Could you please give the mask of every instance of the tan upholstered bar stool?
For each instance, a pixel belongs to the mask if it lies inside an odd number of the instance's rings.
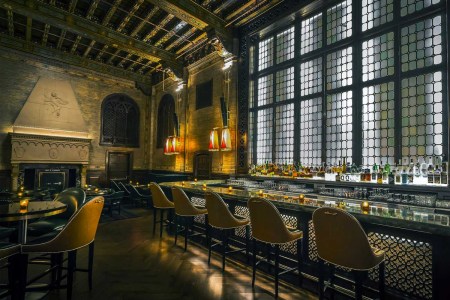
[[[367,276],[368,270],[379,266],[379,286],[380,298],[384,299],[384,251],[373,248],[370,245],[366,234],[357,219],[350,214],[340,209],[324,207],[316,210],[313,214],[313,222],[316,240],[320,266],[319,285],[319,297],[323,300],[324,288],[324,261],[328,263],[346,268],[351,269],[355,276],[355,299],[362,299],[362,285],[364,277]]]
[[[152,195],[153,203],[153,234],[154,236],[155,232],[156,223],[160,223],[160,238],[162,237],[164,217],[164,211],[167,210],[174,209],[174,203],[169,200],[168,199],[161,188],[157,183],[152,182],[150,185],[150,190]],[[156,221],[157,217],[157,211],[160,210],[160,221]]]
[[[240,218],[233,215],[229,210],[222,198],[216,193],[211,192],[206,194],[206,206],[208,213],[208,224],[213,227],[221,231],[221,241],[213,245],[211,235],[210,233],[208,237],[208,264],[210,264],[212,246],[213,247],[221,244],[222,252],[222,269],[225,270],[225,266],[226,254],[228,254],[245,250],[246,256],[248,258],[249,225],[250,221],[246,218]],[[245,248],[241,248],[227,251],[229,235],[230,231],[241,227],[245,227],[246,235]]]
[[[265,244],[269,247],[269,256],[266,261],[270,264],[270,252],[271,244],[274,244],[275,252],[275,297],[278,297],[278,289],[279,275],[281,275],[291,271],[298,270],[300,282],[302,281],[301,267],[302,261],[302,247],[301,243],[303,235],[303,232],[299,230],[290,230],[285,224],[277,208],[268,200],[260,198],[251,198],[248,202],[252,229],[253,243],[253,267],[252,286],[254,286],[256,274],[256,266],[264,260],[257,261],[256,248],[256,240]],[[286,269],[279,273],[279,257],[280,245],[292,242],[297,241],[297,267]]]
[[[178,235],[178,222],[180,218],[184,221],[184,225],[185,245],[184,250],[187,251],[187,242],[189,236],[195,236],[204,234],[200,232],[189,235],[190,223],[192,222],[195,216],[203,215],[207,215],[207,210],[204,208],[200,208],[193,205],[190,200],[186,194],[181,188],[177,187],[172,187],[172,194],[174,203],[175,211],[175,244],[176,246]]]
[[[73,275],[75,271],[88,271],[89,288],[92,289],[93,253],[93,247],[96,233],[104,203],[103,197],[96,197],[89,201],[77,211],[67,224],[56,236],[52,237],[48,240],[41,242],[36,241],[32,244],[22,245],[21,250],[23,256],[22,261],[27,261],[28,254],[43,253],[50,253],[55,254],[68,252],[67,283],[67,299],[71,299],[72,291]],[[88,270],[76,269],[76,250],[89,245],[89,253]],[[26,284],[27,264],[25,263],[20,271],[22,277],[20,290],[25,292]]]

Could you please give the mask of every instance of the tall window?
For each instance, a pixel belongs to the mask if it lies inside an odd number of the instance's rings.
[[[299,17],[291,24],[274,32],[263,35],[250,47],[249,62],[250,85],[249,90],[249,143],[250,163],[262,163],[266,161],[285,163],[299,161],[303,164],[313,165],[322,163],[333,164],[346,157],[347,161],[368,166],[388,161],[391,165],[402,159],[418,161],[432,157],[448,160],[447,87],[447,56],[445,27],[447,23],[445,0],[426,1],[422,0],[345,0],[328,5],[310,15]]]
[[[157,133],[157,148],[163,148],[166,138],[170,136],[174,135],[174,124],[175,102],[173,97],[169,94],[165,94],[162,98],[159,105],[158,110]]]
[[[100,144],[102,145],[128,147],[139,147],[139,121],[140,117],[139,108],[132,98],[124,94],[113,94],[108,96],[103,100],[101,109],[102,113],[101,120],[101,135]]]

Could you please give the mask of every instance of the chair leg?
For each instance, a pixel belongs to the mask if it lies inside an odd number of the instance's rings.
[[[246,242],[245,240],[246,244],[245,243],[246,250],[246,261],[248,265],[249,261],[249,235],[250,237],[249,228],[250,230],[249,225],[246,225],[245,228],[245,236]]]
[[[362,284],[363,280],[364,272],[358,271],[354,271],[355,283],[355,299],[358,300],[362,300]]]
[[[278,298],[278,294],[279,276],[279,244],[275,245],[275,298]]]
[[[90,245],[89,243],[89,250],[88,269],[88,278],[89,290],[92,290],[93,283],[92,285],[93,277],[93,268],[94,250],[94,243],[93,241]]]
[[[318,286],[319,292],[319,298],[320,300],[324,299],[324,262],[323,260],[319,258],[319,288]]]
[[[384,300],[385,298],[385,262],[383,261],[379,266],[379,296],[380,300]]]
[[[210,265],[211,256],[212,248],[212,239],[210,234],[208,234],[207,242],[208,246],[208,265]]]
[[[163,228],[163,223],[164,213],[164,209],[160,209],[160,238],[162,238]]]
[[[154,206],[153,211],[153,237],[155,234],[156,222],[157,210]]]
[[[252,279],[252,286],[253,288],[255,284],[256,274],[256,245],[256,241],[257,240],[253,239],[253,258],[252,262],[253,266]]]
[[[73,279],[74,272],[76,267],[76,250],[72,251],[71,250],[68,254],[68,260],[67,279],[67,299],[70,300],[72,299]]]

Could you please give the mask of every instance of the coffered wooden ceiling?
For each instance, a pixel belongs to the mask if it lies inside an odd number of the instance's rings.
[[[172,72],[180,77],[188,56],[205,46],[214,45],[216,49],[223,47],[231,52],[234,33],[236,28],[243,25],[282,2],[282,0],[108,0],[0,0],[0,45],[89,69],[141,82],[150,82],[151,76],[158,72]],[[219,41],[222,47],[216,47]]]

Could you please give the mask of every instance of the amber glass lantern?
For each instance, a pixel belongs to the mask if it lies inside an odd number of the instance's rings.
[[[223,151],[230,151],[232,150],[231,143],[231,136],[230,131],[228,127],[224,127],[222,130],[221,138],[221,142],[220,149]]]
[[[219,144],[217,128],[213,128],[213,129],[210,133],[209,141],[209,145],[208,150],[211,151],[219,151]]]

